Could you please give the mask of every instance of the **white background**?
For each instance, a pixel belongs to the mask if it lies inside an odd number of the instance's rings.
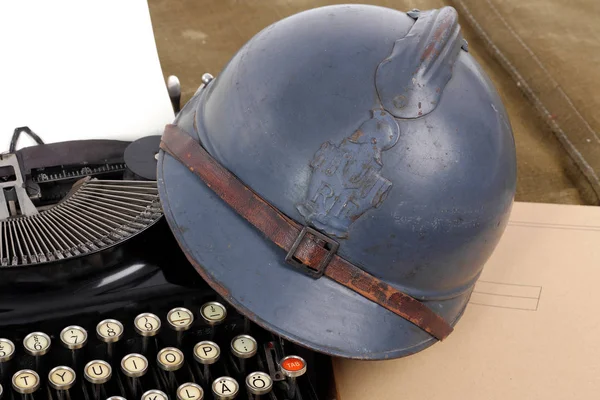
[[[61,1],[18,1],[0,1],[0,152],[7,151],[14,127],[27,125],[46,142],[99,138],[129,140],[152,134],[161,134],[165,124],[171,122],[174,118],[159,63],[147,4],[145,0]],[[18,148],[35,143],[21,138]]]

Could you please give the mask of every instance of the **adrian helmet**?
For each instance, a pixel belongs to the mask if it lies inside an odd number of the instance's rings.
[[[395,358],[418,352],[448,335],[464,311],[473,287],[505,228],[515,193],[516,169],[514,142],[507,114],[492,83],[466,49],[454,8],[408,13],[367,5],[343,5],[319,8],[294,15],[266,28],[245,44],[216,78],[205,76],[205,83],[163,134],[158,169],[158,183],[165,216],[185,254],[205,280],[250,320],[292,341],[318,351],[342,357],[369,359]]]

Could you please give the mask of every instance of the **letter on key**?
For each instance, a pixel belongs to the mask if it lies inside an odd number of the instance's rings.
[[[160,368],[166,371],[175,371],[179,370],[182,366],[184,361],[184,357],[183,353],[179,349],[172,347],[168,347],[161,349],[157,355],[157,361]]]
[[[49,372],[48,377],[48,383],[53,389],[62,391],[71,389],[75,383],[76,379],[76,374],[72,368],[65,366],[59,366],[54,368]]]
[[[163,392],[162,391],[153,389],[154,390],[149,390],[142,395],[141,400],[169,400],[168,396]]]
[[[235,398],[238,394],[239,388],[238,384],[236,380],[230,377],[220,377],[215,380],[212,385],[212,390],[216,400],[231,400]]]
[[[40,380],[39,376],[35,371],[26,369],[25,370],[21,370],[15,373],[12,378],[12,383],[13,389],[17,392],[21,394],[31,394],[35,392],[39,388],[40,384]]]
[[[204,391],[200,386],[194,383],[188,383],[183,384],[178,387],[177,392],[177,400],[203,400]]]
[[[86,364],[84,368],[84,375],[86,379],[91,383],[96,384],[103,384],[109,381],[112,375],[112,369],[110,365],[106,362],[102,360],[93,360]]]
[[[263,372],[254,372],[249,374],[246,378],[246,385],[248,392],[254,395],[259,396],[267,394],[272,390],[272,385],[273,383],[271,377],[267,374]]]
[[[127,376],[131,378],[136,378],[144,376],[148,368],[148,363],[147,359],[143,355],[135,353],[126,355],[121,362],[121,369],[123,373]]]
[[[201,341],[194,346],[194,357],[196,361],[202,364],[211,365],[218,361],[220,357],[220,350],[219,346],[215,343],[211,341]]]

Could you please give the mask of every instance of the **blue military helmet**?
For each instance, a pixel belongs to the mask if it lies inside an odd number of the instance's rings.
[[[445,336],[430,333],[420,315],[408,319],[392,309],[415,303],[453,327],[465,310],[475,283],[505,229],[515,192],[516,170],[514,139],[505,109],[490,80],[466,50],[454,8],[405,13],[381,7],[358,5],[341,5],[314,9],[291,16],[264,29],[242,47],[218,76],[206,82],[180,113],[174,124],[180,132],[218,164],[217,171],[194,168],[195,146],[182,146],[178,157],[165,143],[158,164],[159,188],[165,215],[181,247],[202,277],[238,310],[259,325],[305,347],[336,356],[365,359],[397,358],[418,352]],[[311,261],[297,246],[307,238],[326,247],[317,272],[299,267],[298,258]],[[302,232],[295,241],[268,224],[258,228],[271,211],[280,216],[281,224]],[[246,187],[237,193],[227,174]],[[204,171],[210,184],[197,177]],[[263,215],[254,211],[259,202]],[[340,269],[346,262],[351,269]],[[409,303],[398,292],[410,297]]]

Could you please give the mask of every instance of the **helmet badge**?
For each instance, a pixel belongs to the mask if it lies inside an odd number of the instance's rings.
[[[311,174],[307,194],[304,201],[296,207],[307,223],[328,234],[340,238],[347,237],[349,226],[369,209],[378,207],[385,199],[392,185],[391,181],[383,177],[379,173],[383,166],[381,154],[395,145],[399,138],[400,131],[397,121],[387,112],[381,109],[371,110],[372,117],[362,123],[354,133],[336,145],[328,141],[322,144],[310,162]]]

